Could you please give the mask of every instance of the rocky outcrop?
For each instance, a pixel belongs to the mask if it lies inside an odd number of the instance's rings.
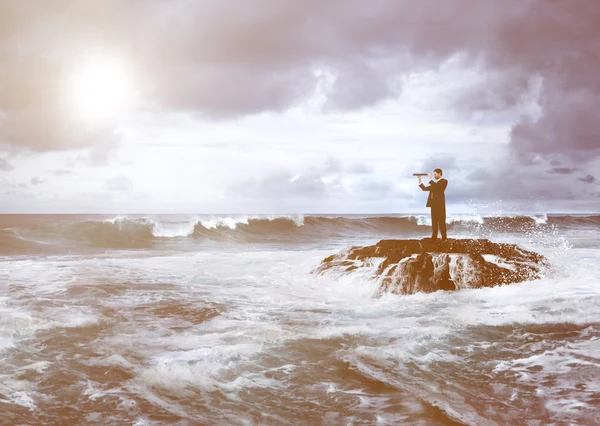
[[[510,284],[539,278],[546,261],[542,255],[525,250],[514,244],[494,243],[486,239],[451,239],[442,241],[422,240],[383,240],[375,245],[363,247],[354,246],[338,254],[327,257],[313,272],[319,274],[329,272],[350,273],[360,268],[372,268],[373,278],[379,280],[378,295],[388,292],[399,294],[411,294],[419,292],[431,293],[440,290],[452,290],[487,287]]]

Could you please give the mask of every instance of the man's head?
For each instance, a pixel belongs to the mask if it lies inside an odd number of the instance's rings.
[[[441,178],[443,173],[442,170],[443,169],[436,168],[433,173],[434,178],[437,180]]]

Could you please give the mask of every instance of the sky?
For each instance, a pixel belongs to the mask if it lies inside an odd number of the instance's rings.
[[[449,213],[598,212],[600,208],[600,76],[600,3],[595,0],[457,0],[453,1],[343,0],[289,2],[258,0],[240,2],[173,0],[29,0],[0,2],[0,213],[358,213],[426,212],[426,197],[411,174],[441,168],[449,182],[446,195]]]

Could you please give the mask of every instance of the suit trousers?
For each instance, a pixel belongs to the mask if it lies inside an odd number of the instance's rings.
[[[431,207],[432,231],[432,238],[437,238],[438,228],[439,228],[441,236],[443,239],[447,238],[446,221],[446,210],[444,205],[440,207]]]

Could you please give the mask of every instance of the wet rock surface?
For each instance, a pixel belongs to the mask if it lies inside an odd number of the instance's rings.
[[[470,288],[495,287],[540,278],[547,261],[543,256],[537,253],[525,250],[515,244],[495,243],[485,239],[449,239],[445,241],[423,240],[383,240],[372,246],[354,246],[340,253],[325,258],[313,272],[319,274],[334,272],[345,274],[364,268],[374,269],[373,278],[379,281],[377,295],[389,292],[397,294],[413,294],[419,292],[431,293],[440,290],[456,290]]]

